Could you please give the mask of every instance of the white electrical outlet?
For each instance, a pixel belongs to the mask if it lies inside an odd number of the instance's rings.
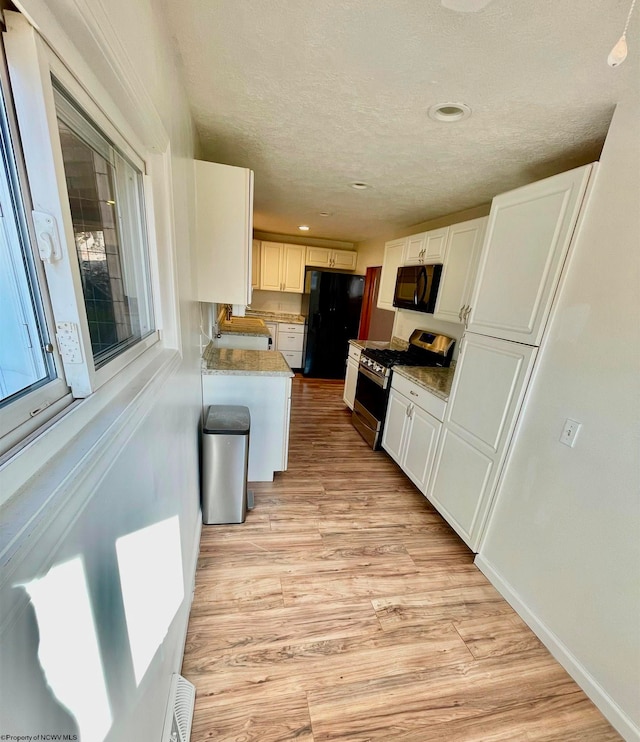
[[[69,322],[58,322],[56,325],[56,338],[60,354],[64,362],[71,364],[78,364],[82,363],[82,353],[79,338],[78,327],[75,323]]]
[[[569,447],[573,447],[578,434],[581,427],[581,423],[572,419],[566,419],[560,438],[559,437],[560,442]]]

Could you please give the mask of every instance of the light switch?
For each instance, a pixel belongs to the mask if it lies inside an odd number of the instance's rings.
[[[581,423],[572,419],[566,419],[559,441],[569,447],[573,447],[578,434],[581,427]]]

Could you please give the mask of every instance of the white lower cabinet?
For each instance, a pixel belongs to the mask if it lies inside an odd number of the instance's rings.
[[[435,449],[442,424],[439,420],[420,407],[399,391],[392,384],[383,433],[382,446],[399,465],[420,491],[424,494],[432,465]],[[429,393],[416,386],[421,397]],[[411,383],[404,381],[404,388],[411,391]]]
[[[346,367],[345,383],[343,397],[345,403],[351,410],[353,408],[357,383],[359,362],[361,353],[361,349],[351,344],[350,343]]]
[[[278,323],[278,333],[277,348],[283,355],[291,368],[301,368],[305,334],[305,325],[301,324]]]
[[[463,339],[450,398],[447,406],[442,433],[437,448],[433,470],[426,492],[427,497],[471,549],[477,550],[486,517],[535,359],[537,348],[468,332]]]
[[[268,349],[273,351],[277,350],[278,330],[278,323],[274,322],[264,322],[270,334],[272,342],[269,344]]]
[[[289,432],[291,400],[291,377],[272,376],[261,374],[250,375],[217,373],[202,375],[202,387],[204,411],[212,404],[241,405],[249,407],[251,418],[248,470],[248,481],[273,481],[274,472],[287,470],[288,461]]]

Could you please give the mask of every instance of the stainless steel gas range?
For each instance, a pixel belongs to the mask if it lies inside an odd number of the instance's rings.
[[[379,349],[364,349],[361,355],[352,418],[352,423],[366,442],[375,450],[380,448],[389,392],[392,370],[394,365],[447,367],[451,364],[455,340],[447,336],[423,330],[415,329],[411,335],[407,350]]]

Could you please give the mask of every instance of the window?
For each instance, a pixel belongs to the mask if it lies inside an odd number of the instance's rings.
[[[2,162],[0,179],[0,338],[0,405],[5,405],[55,378],[56,374],[51,355],[47,353],[48,342],[38,282],[32,256],[8,123],[4,91],[0,91],[0,151]]]
[[[97,368],[153,331],[153,315],[149,282],[148,256],[142,193],[142,174],[87,117],[54,81],[54,89],[59,132],[76,249],[93,356]]]
[[[0,42],[0,301],[0,456],[73,400],[91,395],[159,340],[152,297],[152,280],[145,207],[152,213],[151,202],[146,202],[147,169],[140,153],[146,151],[112,102],[102,93],[90,95],[23,17],[11,12],[11,27]]]

